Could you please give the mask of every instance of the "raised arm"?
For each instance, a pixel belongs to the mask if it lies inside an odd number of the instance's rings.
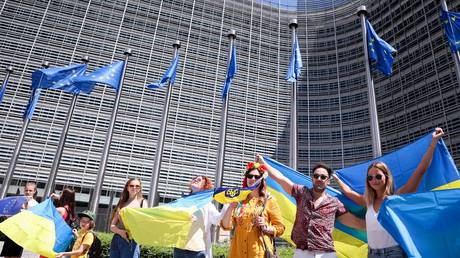
[[[354,191],[347,185],[335,174],[331,175],[333,176],[339,186],[341,190],[345,195],[347,197],[357,204],[365,207],[367,206],[363,195],[361,195],[358,193]]]
[[[258,154],[257,156],[257,160],[260,164],[264,164],[267,167],[268,175],[274,180],[290,195],[292,195],[292,188],[294,184],[293,182],[286,177],[280,172],[266,163],[262,155]]]
[[[429,166],[430,166],[437,143],[442,137],[445,134],[441,128],[436,128],[432,135],[432,140],[430,145],[416,169],[405,185],[398,190],[396,194],[412,193],[416,191],[425,173]]]

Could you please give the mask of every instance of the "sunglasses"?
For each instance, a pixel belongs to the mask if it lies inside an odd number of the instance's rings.
[[[257,175],[248,174],[247,176],[246,174],[246,178],[251,179],[256,179],[256,180],[261,178],[261,176]]]
[[[321,177],[321,180],[325,180],[328,179],[328,176],[323,175],[319,174],[313,174],[313,177],[316,179],[320,179]]]
[[[130,188],[140,188],[140,185],[129,185]]]
[[[201,182],[203,179],[201,177],[197,177],[193,179],[192,178],[191,182]]]
[[[381,180],[383,179],[383,176],[379,174],[374,176],[372,175],[368,175],[367,178],[368,181],[372,181],[375,176],[375,179],[380,181]]]

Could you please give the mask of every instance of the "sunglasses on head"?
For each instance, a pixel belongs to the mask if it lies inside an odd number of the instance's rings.
[[[250,174],[246,175],[246,178],[251,179],[256,179],[256,180],[261,178],[261,176],[259,175],[255,175]]]
[[[382,180],[383,178],[384,177],[380,174],[374,176],[372,175],[368,175],[367,178],[368,181],[373,181],[371,180],[375,177],[376,180]]]
[[[313,177],[316,179],[320,179],[321,177],[321,180],[325,180],[328,179],[328,176],[320,174],[313,174]]]

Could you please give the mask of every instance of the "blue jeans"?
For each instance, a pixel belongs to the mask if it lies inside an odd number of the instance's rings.
[[[140,249],[138,244],[133,240],[127,241],[117,234],[114,234],[114,235],[111,242],[110,249],[110,258],[139,258],[140,256]]]
[[[404,250],[399,246],[395,246],[386,248],[378,249],[373,249],[369,248],[368,251],[368,258],[402,258],[407,257],[405,254]]]
[[[173,255],[174,258],[206,258],[206,255],[204,251],[193,251],[176,248],[174,248]]]

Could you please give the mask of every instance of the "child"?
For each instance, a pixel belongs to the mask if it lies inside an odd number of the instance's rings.
[[[95,227],[94,217],[94,213],[88,210],[84,211],[85,212],[78,213],[80,229],[78,233],[76,229],[73,230],[76,240],[73,246],[72,251],[68,252],[62,252],[57,254],[56,257],[59,258],[65,256],[71,256],[71,258],[87,258],[87,254],[94,240],[94,236],[91,230]]]

